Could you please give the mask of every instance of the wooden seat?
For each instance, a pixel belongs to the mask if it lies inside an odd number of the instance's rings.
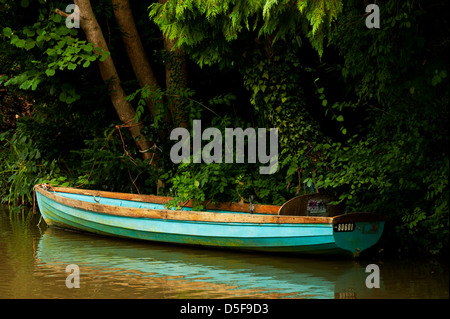
[[[313,216],[330,217],[338,215],[343,214],[345,210],[344,204],[332,205],[328,204],[331,202],[336,201],[335,197],[329,194],[325,193],[315,193],[313,194],[307,194],[298,196],[291,199],[281,206],[278,212],[279,215],[302,216]]]

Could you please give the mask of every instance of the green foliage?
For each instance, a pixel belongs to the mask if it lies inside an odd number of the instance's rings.
[[[399,240],[404,248],[421,247],[426,251],[436,253],[448,249],[448,183],[443,181],[448,179],[448,130],[448,63],[428,49],[431,44],[440,45],[446,42],[428,36],[423,29],[424,22],[432,23],[433,18],[423,19],[420,8],[409,2],[380,4],[384,27],[380,30],[367,29],[361,18],[362,7],[356,2],[347,4],[342,16],[328,38],[328,44],[338,51],[342,59],[342,63],[324,56],[324,64],[311,69],[300,57],[304,50],[297,39],[281,42],[273,47],[270,37],[259,46],[247,46],[245,62],[239,64],[245,86],[251,94],[250,101],[261,126],[279,127],[281,166],[278,175],[284,176],[284,182],[290,194],[325,189],[339,194],[339,201],[346,203],[350,210],[368,210],[388,215],[396,228]],[[163,7],[153,5],[159,8],[157,22],[170,20],[170,26],[162,30],[173,36],[181,36],[180,45],[189,52],[194,44],[199,45],[191,55],[201,65],[206,61],[200,54],[207,53],[212,62],[234,59],[212,51],[223,47],[202,43],[202,38],[191,37],[187,32],[192,24],[188,18],[183,20],[187,25],[182,30],[176,28],[181,12],[164,12]],[[204,30],[214,30],[214,44],[221,43],[228,48],[222,51],[229,54],[233,47],[219,40],[223,35],[214,28],[224,22],[220,19],[222,12],[231,12],[229,7],[214,7],[216,11],[211,18],[201,20],[209,25]],[[186,10],[197,18],[211,10],[197,8],[194,2],[190,2]],[[201,187],[200,176],[190,175],[185,179]],[[336,76],[343,87],[341,92],[332,92]],[[236,23],[235,34],[224,40],[231,41],[244,28]],[[270,15],[271,3],[265,3],[264,16]],[[325,134],[323,126],[326,122],[334,127]],[[314,94],[305,94],[303,88],[309,88]],[[437,247],[431,238],[440,240]],[[217,190],[212,187],[209,191],[213,194]],[[319,111],[310,105],[318,105]],[[252,16],[243,11],[244,16]]]
[[[23,205],[32,202],[32,188],[35,184],[51,182],[54,185],[68,186],[70,184],[66,182],[66,177],[59,175],[61,172],[56,160],[47,160],[41,156],[41,153],[33,142],[22,130],[20,123],[15,133],[11,135],[9,131],[0,134],[0,141],[3,145],[0,160],[0,185],[2,202],[15,205]],[[9,148],[9,152],[3,151]]]
[[[59,97],[60,101],[70,104],[79,99],[80,95],[76,93],[71,84],[59,85],[60,77],[56,75],[58,71],[67,70],[72,71],[81,66],[85,68],[89,67],[92,62],[98,59],[103,60],[109,55],[109,52],[103,52],[85,40],[81,40],[75,37],[78,35],[77,29],[71,29],[67,28],[62,17],[54,13],[52,13],[49,19],[43,18],[31,26],[25,26],[21,31],[14,31],[9,27],[3,28],[3,36],[9,40],[11,45],[22,50],[26,50],[29,57],[27,64],[26,70],[8,79],[6,77],[1,79],[5,86],[9,86],[14,85],[23,90],[36,90],[39,84],[48,80],[49,77],[56,77],[51,83],[51,94],[55,94],[59,91]]]
[[[232,52],[229,43],[235,40],[246,31],[256,31],[258,37],[270,37],[271,41],[284,40],[303,33],[310,39],[313,46],[322,56],[324,36],[331,24],[338,16],[342,9],[342,2],[338,0],[303,1],[297,2],[289,0],[275,1],[246,1],[196,0],[178,1],[170,0],[164,3],[153,3],[150,7],[149,17],[158,25],[165,36],[172,40],[177,38],[176,47],[181,47],[187,52],[201,65],[207,65],[219,62]]]
[[[81,165],[77,168],[78,180],[82,182],[77,184],[79,186],[112,191],[132,193],[153,193],[158,176],[147,161],[140,159],[138,154],[132,149],[124,149],[124,146],[133,141],[126,130],[121,130],[121,138],[116,127],[110,127],[105,130],[102,137],[98,136],[89,140],[85,140],[86,147],[72,153],[79,155]],[[124,141],[122,144],[122,137]]]
[[[85,40],[80,30],[67,30],[62,18],[54,14],[54,8],[64,6],[57,2],[0,0],[0,75],[0,86],[7,91],[7,99],[0,94],[0,173],[0,195],[4,201],[18,204],[30,202],[32,184],[47,181],[56,184],[129,192],[156,193],[156,179],[162,178],[166,185],[164,192],[175,197],[169,205],[176,207],[192,199],[196,209],[204,209],[208,201],[246,201],[251,194],[258,203],[281,204],[298,194],[325,190],[338,195],[338,201],[345,203],[349,211],[372,211],[388,216],[389,231],[386,235],[390,246],[440,255],[448,252],[449,218],[448,84],[449,78],[446,3],[438,1],[379,1],[381,29],[368,29],[365,25],[365,4],[357,0],[290,1],[286,0],[245,1],[195,0],[154,2],[147,12],[140,10],[133,12],[143,31],[143,42],[159,79],[165,74],[164,66],[169,66],[173,73],[167,89],[154,91],[138,87],[123,49],[121,36],[113,26],[111,1],[91,2],[100,21],[111,36],[108,40],[125,89],[131,93],[127,98],[136,109],[135,122],[141,121],[145,125],[144,134],[156,141],[161,164],[157,170],[132,147],[133,141],[126,129],[116,130],[117,118],[112,114],[107,92],[97,84],[93,62],[107,57],[108,52],[100,52]],[[210,126],[223,130],[227,127],[276,127],[279,131],[279,169],[275,175],[259,175],[259,164],[173,164],[168,157],[171,145],[167,135],[178,123],[164,123],[170,103],[177,104],[180,116],[188,125],[195,119],[201,119],[203,127]],[[161,34],[153,33],[155,23],[167,38],[177,40],[175,47],[180,49],[190,58],[188,83],[184,82],[179,57],[174,51],[162,54]],[[155,118],[148,114],[145,105],[147,98],[157,102]],[[10,100],[27,100],[31,106],[19,106]]]
[[[169,194],[175,198],[167,204],[171,207],[179,208],[181,204],[193,199],[194,210],[200,210],[205,209],[205,205],[210,202],[241,201],[248,201],[250,195],[254,196],[255,202],[281,204],[286,201],[287,194],[282,181],[282,177],[278,175],[259,175],[259,164],[229,163],[225,163],[225,158],[222,159],[222,163],[214,163],[204,164],[194,163],[191,155],[191,163],[181,163],[161,176],[170,185]],[[222,139],[225,135],[225,127],[242,127],[243,129],[249,125],[238,118],[232,119],[227,116],[220,118],[215,118],[211,124],[222,131]],[[216,101],[222,98],[217,97]]]
[[[397,238],[404,248],[425,250],[433,253],[448,250],[448,128],[448,64],[430,48],[442,40],[437,37],[429,37],[425,27],[442,20],[437,10],[424,19],[422,9],[411,2],[392,2],[380,5],[383,27],[379,30],[368,30],[355,19],[359,6],[348,6],[329,41],[339,50],[344,62],[336,66],[335,70],[340,70],[348,88],[353,88],[358,102],[338,102],[335,109],[351,114],[365,107],[365,123],[352,128],[354,133],[346,141],[334,143],[324,150],[328,160],[317,164],[330,169],[318,176],[317,186],[344,190],[341,199],[356,208],[380,212],[389,215],[393,224],[397,225]],[[336,120],[342,120],[338,114]]]
[[[138,89],[134,92],[126,97],[126,100],[130,102],[134,101],[138,95],[140,97],[137,101],[136,113],[134,118],[134,122],[138,123],[142,117],[145,111],[146,105],[146,100],[150,99],[153,101],[161,101],[164,94],[160,88],[156,90],[151,90],[147,84],[142,88]],[[155,103],[155,108],[156,112],[153,122],[154,127],[158,127],[159,122],[163,119],[164,115],[164,105],[161,103]]]

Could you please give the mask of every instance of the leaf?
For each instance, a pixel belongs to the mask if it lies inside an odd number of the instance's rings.
[[[25,35],[29,36],[27,37],[32,37],[34,36],[36,32],[33,29],[25,28],[23,31]]]
[[[31,0],[21,0],[20,5],[25,8],[26,8],[28,7]]]
[[[93,51],[93,47],[90,43],[82,46],[83,48],[86,52],[91,52]]]
[[[40,81],[37,77],[33,79],[31,88],[33,91],[36,90],[37,86],[40,82]]]
[[[63,18],[59,15],[58,14],[54,14],[52,17],[52,19],[55,23],[59,23],[61,22]]]
[[[31,80],[27,80],[23,82],[19,87],[21,89],[26,90],[30,88],[32,84],[32,81]]]
[[[67,98],[66,92],[64,91],[60,93],[59,98],[59,99],[61,102],[65,102]]]
[[[35,42],[31,41],[27,41],[25,45],[25,48],[27,51],[33,48],[34,48],[35,44]]]
[[[10,37],[12,33],[12,29],[8,27],[5,27],[3,30],[3,35],[6,37]]]
[[[26,41],[24,39],[20,39],[16,41],[15,42],[14,44],[18,47],[21,48],[25,47]]]
[[[335,119],[339,122],[340,122],[344,121],[344,117],[341,115],[340,115]]]
[[[98,59],[102,62],[103,62],[107,59],[110,54],[110,52],[108,51],[104,51],[106,52],[103,52],[100,59]]]
[[[45,72],[48,77],[49,75],[49,77],[54,75],[55,74],[55,70],[53,69],[47,69]]]

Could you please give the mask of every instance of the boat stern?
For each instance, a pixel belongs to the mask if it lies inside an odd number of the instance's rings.
[[[370,247],[374,246],[380,239],[384,229],[385,217],[377,214],[369,213],[350,213],[348,214],[340,215],[333,218],[333,234],[336,246],[352,254],[356,257],[363,251]]]

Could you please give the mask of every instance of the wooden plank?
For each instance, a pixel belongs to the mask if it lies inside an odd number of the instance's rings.
[[[53,187],[52,189],[57,192],[71,193],[98,197],[110,198],[134,201],[140,202],[162,204],[167,204],[174,197],[150,195],[144,195],[124,193],[113,192],[93,190],[88,190],[72,188],[58,187]],[[205,207],[210,210],[220,210],[236,212],[250,212],[250,205],[245,203],[211,203],[205,202]],[[273,205],[268,205],[254,204],[254,213],[263,214],[277,214],[281,206]],[[180,206],[187,207],[193,207],[193,202],[191,201],[185,203],[180,203]]]
[[[70,193],[75,194],[91,196],[117,199],[128,200],[132,201],[153,203],[162,204],[166,203],[174,198],[168,197],[152,195],[144,195],[125,193],[114,192],[94,190],[89,190],[73,188],[65,187],[53,187],[51,190],[58,192]]]
[[[107,205],[95,203],[90,203],[60,196],[56,193],[37,188],[38,192],[56,202],[72,207],[97,213],[136,218],[145,218],[160,219],[205,222],[232,223],[245,223],[268,224],[330,224],[333,219],[329,217],[290,216],[269,215],[249,214],[239,214],[211,212],[184,211],[160,209],[149,209]]]

